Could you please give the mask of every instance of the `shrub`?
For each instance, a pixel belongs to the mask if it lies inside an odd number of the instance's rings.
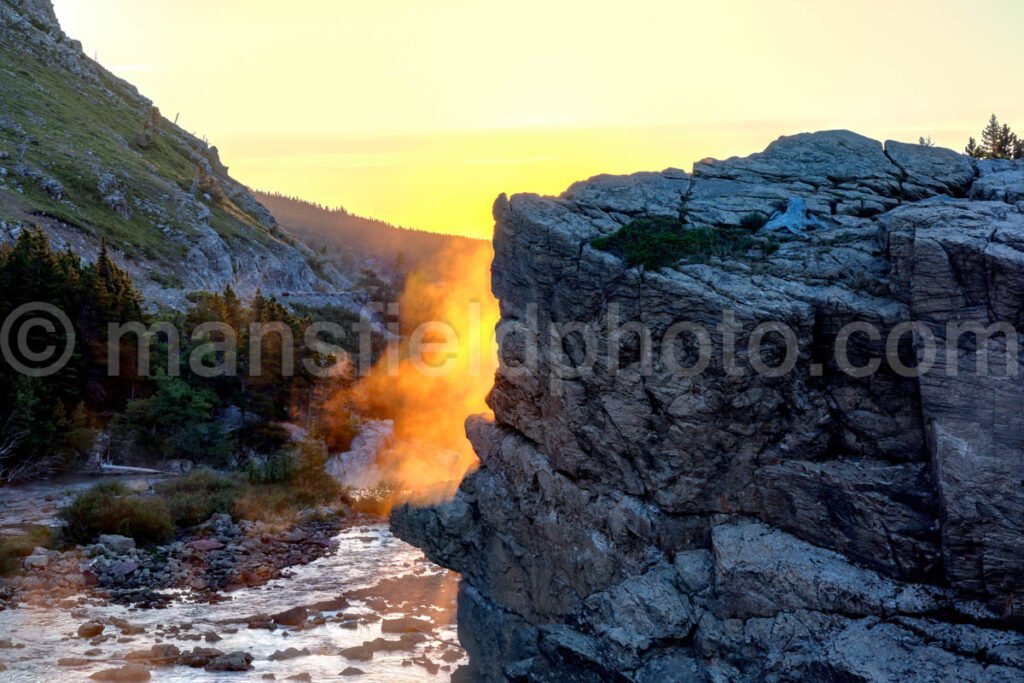
[[[131,537],[141,544],[149,544],[165,542],[173,537],[175,531],[171,516],[164,501],[156,497],[141,497],[132,493],[121,482],[106,482],[97,485],[75,497],[72,502],[57,514],[63,524],[61,531],[64,540],[79,544],[89,544],[102,534],[115,534]]]
[[[321,441],[310,438],[302,442],[299,446],[295,474],[293,480],[293,487],[298,488],[308,493],[311,497],[316,499],[315,505],[336,500],[341,494],[341,486],[335,479],[327,474],[325,468],[329,456],[326,445]]]
[[[247,432],[246,446],[260,453],[274,452],[283,448],[291,442],[291,435],[281,424],[270,422],[262,422]]]
[[[218,474],[208,469],[199,469],[186,476],[173,479],[156,486],[156,491],[163,499],[172,521],[178,528],[188,528],[205,522],[214,514],[231,514],[235,502],[241,493],[241,484],[237,478]]]
[[[650,271],[667,267],[684,260],[691,263],[705,262],[712,257],[738,256],[762,246],[763,242],[755,238],[749,228],[737,228],[689,227],[675,219],[657,217],[634,220],[613,234],[595,239],[590,243],[595,247],[623,258],[629,267],[642,266]]]
[[[754,232],[761,229],[768,222],[769,218],[761,212],[751,212],[742,217],[740,224],[741,228]]]
[[[291,481],[295,474],[295,464],[293,454],[285,452],[271,456],[262,462],[250,460],[246,469],[248,477],[250,483],[257,484],[285,483]]]
[[[254,484],[247,486],[235,503],[234,512],[237,517],[250,520],[286,517],[295,512],[324,505],[330,506],[343,501],[345,492],[339,483],[324,470],[328,456],[326,445],[317,440],[308,439],[300,445],[295,453],[290,455],[292,472],[286,482],[274,484]]]

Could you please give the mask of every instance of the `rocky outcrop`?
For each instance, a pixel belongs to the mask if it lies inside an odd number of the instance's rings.
[[[104,240],[112,257],[130,273],[149,304],[185,308],[191,292],[221,291],[230,284],[246,299],[259,289],[292,303],[359,310],[363,299],[347,278],[279,228],[272,214],[222,165],[217,149],[166,119],[135,87],[113,75],[83,53],[81,44],[62,33],[50,0],[1,0],[0,13],[0,243],[15,240],[19,232],[32,224],[43,227],[57,248],[71,247],[86,260],[94,260]]]
[[[555,198],[521,195],[497,201],[493,287],[502,307],[501,368],[488,401],[495,415],[470,418],[466,429],[481,461],[451,502],[431,508],[402,508],[392,517],[395,532],[461,574],[460,636],[472,659],[470,677],[482,681],[851,681],[1024,680],[1024,542],[1024,462],[1021,382],[1004,371],[1021,351],[997,333],[986,342],[952,325],[1020,325],[1024,302],[1024,163],[974,162],[952,151],[891,142],[884,145],[844,130],[784,137],[750,158],[700,161],[691,175],[678,170],[592,179]],[[720,257],[684,258],[671,268],[647,271],[591,244],[642,217],[726,235],[749,229],[749,249]],[[756,228],[800,198],[818,229],[801,236],[762,236]],[[847,333],[851,323],[870,326],[877,334]]]

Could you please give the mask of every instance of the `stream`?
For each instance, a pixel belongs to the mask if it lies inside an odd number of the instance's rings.
[[[261,586],[234,591],[216,603],[190,602],[187,593],[177,593],[167,608],[138,610],[96,599],[79,599],[73,608],[27,606],[0,612],[0,641],[12,640],[14,648],[0,648],[0,660],[7,668],[0,679],[17,682],[83,680],[95,672],[121,666],[127,653],[146,649],[157,643],[174,644],[183,651],[198,647],[214,647],[226,653],[242,650],[253,655],[252,670],[238,673],[209,672],[182,666],[151,668],[152,680],[181,681],[268,680],[310,675],[297,680],[328,681],[336,680],[381,682],[446,681],[466,658],[458,645],[455,622],[455,600],[458,576],[429,562],[419,550],[394,537],[384,521],[346,527],[335,536],[336,548],[313,562],[288,568],[282,577]],[[0,531],[16,522],[39,523],[51,517],[63,497],[79,487],[73,483],[60,488],[4,489],[0,503]],[[351,661],[339,652],[382,637],[395,639],[395,634],[382,633],[382,620],[411,616],[431,620],[435,626],[426,638],[403,649],[375,651],[371,660]],[[247,618],[337,599],[345,595],[348,604],[337,611],[323,610],[324,623],[300,628],[248,628]],[[108,625],[103,643],[77,637],[76,631],[85,622],[98,621],[110,624],[113,618],[128,621],[136,632],[126,636]],[[271,654],[291,648],[311,653],[284,661],[270,661]],[[89,660],[72,667],[57,664],[63,658]]]

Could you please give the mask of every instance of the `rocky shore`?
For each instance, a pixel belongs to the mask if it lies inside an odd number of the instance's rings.
[[[971,160],[950,150],[869,139],[843,130],[783,137],[753,157],[698,162],[693,170],[597,177],[575,185],[559,198],[519,195],[497,200],[493,281],[504,325],[547,332],[549,325],[639,323],[652,334],[650,354],[637,333],[616,340],[599,334],[594,348],[577,334],[530,350],[528,334],[502,338],[503,365],[489,399],[494,418],[472,417],[466,429],[481,461],[451,502],[428,509],[402,508],[391,518],[394,532],[464,576],[459,593],[459,637],[472,658],[468,676],[480,681],[1024,681],[1024,450],[1020,378],[976,371],[979,359],[1004,370],[1021,352],[1002,338],[949,337],[949,323],[1024,324],[1024,163]],[[639,221],[712,235],[750,233],[747,247],[658,269],[638,267],[595,245]],[[953,352],[934,360],[938,370],[910,377],[888,364],[867,375],[851,376],[835,359],[838,332],[851,322],[868,322],[880,335],[850,337],[846,352],[855,369],[886,355],[886,340],[907,321],[918,323],[893,343],[895,357],[911,366],[926,358],[922,338]],[[752,372],[748,338],[765,321],[791,329],[799,350],[788,373]],[[703,372],[684,377],[666,362],[669,343],[686,368],[699,358],[694,348],[665,333],[682,320],[711,331],[711,361]],[[789,357],[778,335],[766,335],[759,351],[773,368]],[[728,322],[739,342],[728,350],[720,327]],[[798,233],[757,231],[769,221]],[[729,357],[746,370],[730,371]]]
[[[433,565],[418,552],[391,536],[378,519],[355,515],[330,533],[323,524],[299,526],[277,534],[251,534],[253,541],[292,544],[298,561],[285,568],[273,548],[255,552],[242,537],[247,528],[216,517],[207,526],[208,535],[189,540],[180,552],[184,565],[203,565],[206,570],[170,571],[171,582],[147,564],[143,552],[122,537],[107,537],[79,553],[109,586],[77,587],[77,581],[54,580],[48,598],[41,589],[19,593],[21,599],[0,612],[0,669],[15,675],[119,681],[142,681],[166,676],[202,680],[313,680],[383,676],[391,680],[410,680],[428,676],[445,677],[466,660],[454,632],[456,576]],[[258,584],[195,588],[187,583],[199,576],[231,576],[217,568],[233,546],[238,554],[255,558],[258,552],[273,566],[274,577]],[[118,563],[139,563],[132,575],[150,569],[150,581],[119,577]],[[74,554],[48,559],[52,569],[65,562],[74,567]],[[27,576],[44,576],[35,566]],[[165,588],[172,583],[181,585],[180,589]],[[325,533],[330,542],[319,543]]]
[[[311,562],[334,549],[332,539],[342,527],[365,523],[367,518],[357,515],[345,519],[325,509],[308,511],[304,520],[285,530],[259,521],[233,522],[230,515],[219,514],[192,530],[188,536],[167,545],[139,548],[133,539],[115,535],[101,536],[95,544],[63,551],[38,548],[22,561],[24,572],[0,580],[0,609],[26,602],[42,606],[58,606],[68,598],[86,591],[91,595],[143,607],[158,607],[172,600],[171,589],[187,589],[190,601],[222,600],[222,593],[262,584],[279,577],[286,568]]]

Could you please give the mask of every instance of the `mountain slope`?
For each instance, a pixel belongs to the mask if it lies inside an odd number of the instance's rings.
[[[84,55],[80,44],[62,33],[49,0],[0,0],[0,241],[9,241],[27,224],[40,224],[58,246],[68,245],[92,259],[105,239],[115,259],[130,272],[150,302],[180,307],[189,292],[234,286],[244,297],[261,287],[268,293],[310,298],[318,304],[355,305],[347,280],[334,269],[318,263],[311,252],[278,229],[274,217],[240,184],[231,178],[216,149],[166,119],[136,89]]]

